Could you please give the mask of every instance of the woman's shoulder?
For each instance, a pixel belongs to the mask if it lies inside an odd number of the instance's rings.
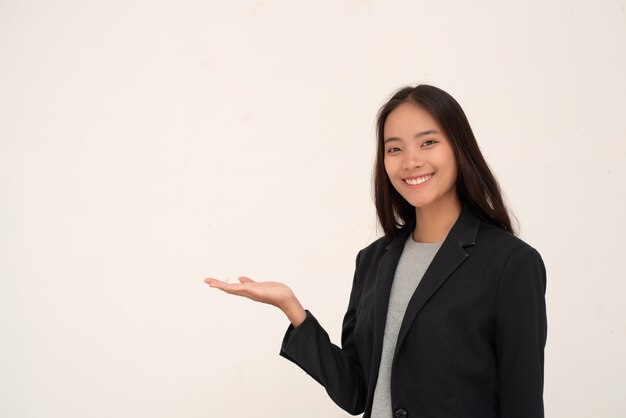
[[[476,250],[488,253],[490,257],[495,258],[508,259],[514,256],[521,256],[541,259],[541,255],[533,245],[518,236],[495,225],[482,221],[478,230],[476,242]]]
[[[476,219],[476,231],[475,240],[470,247],[465,247],[466,251],[477,253],[481,253],[492,259],[507,259],[513,255],[517,255],[522,254],[526,257],[541,258],[540,254],[532,245],[516,235],[498,226],[481,219]],[[357,264],[362,266],[380,258],[392,244],[397,245],[404,242],[404,238],[408,237],[410,226],[398,230],[397,234],[392,237],[385,235],[375,240],[361,249],[357,255]],[[465,245],[460,242],[453,242],[459,237],[455,236],[448,236],[444,242],[444,245]]]
[[[357,256],[358,260],[371,259],[375,258],[377,254],[378,255],[382,254],[391,241],[391,239],[387,236],[383,236],[378,238],[363,248],[359,251]]]

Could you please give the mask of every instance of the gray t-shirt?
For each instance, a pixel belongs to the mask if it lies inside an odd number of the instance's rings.
[[[399,331],[408,303],[427,269],[442,243],[421,243],[414,241],[411,234],[407,239],[396,269],[391,289],[383,341],[381,362],[372,407],[371,418],[389,418],[393,416],[390,391],[390,385],[391,367]]]

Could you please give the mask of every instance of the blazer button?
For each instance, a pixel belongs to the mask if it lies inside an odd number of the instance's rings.
[[[395,417],[398,418],[404,418],[408,417],[408,413],[405,409],[401,408],[400,408],[395,411]]]

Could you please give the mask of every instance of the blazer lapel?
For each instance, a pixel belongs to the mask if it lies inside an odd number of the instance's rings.
[[[425,273],[416,290],[410,300],[401,325],[396,346],[396,354],[402,344],[415,318],[425,304],[450,276],[469,256],[463,247],[474,245],[480,221],[478,217],[468,205],[464,204],[460,214]]]

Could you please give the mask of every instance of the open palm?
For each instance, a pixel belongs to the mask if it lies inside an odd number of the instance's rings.
[[[290,288],[283,283],[271,281],[257,282],[245,276],[240,276],[238,279],[240,283],[228,283],[218,279],[212,278],[207,278],[204,280],[211,287],[219,289],[227,293],[245,297],[255,301],[272,305],[277,307],[283,311],[292,323],[296,327],[304,321],[306,317],[306,312]]]
[[[204,280],[212,287],[217,288],[227,293],[245,297],[255,301],[266,303],[281,308],[290,300],[294,297],[292,290],[283,283],[271,281],[256,282],[244,275],[239,278],[240,283],[229,283],[213,278],[208,278]]]

